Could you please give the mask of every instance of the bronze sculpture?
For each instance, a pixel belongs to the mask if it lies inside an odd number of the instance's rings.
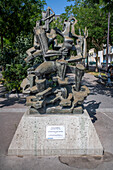
[[[37,113],[41,114],[48,113],[48,114],[55,113],[53,114],[61,113],[65,114],[66,113],[74,114],[83,112],[82,105],[84,98],[88,95],[89,91],[86,86],[81,86],[81,81],[84,74],[84,66],[80,63],[83,59],[83,52],[82,46],[84,41],[84,37],[80,35],[75,35],[74,27],[77,22],[75,18],[71,16],[67,21],[64,21],[64,27],[63,31],[56,28],[54,29],[50,29],[50,24],[53,20],[55,14],[52,9],[48,7],[47,11],[42,13],[42,19],[36,22],[36,26],[34,29],[34,46],[27,51],[28,56],[25,60],[27,63],[38,56],[43,57],[43,63],[37,66],[34,66],[28,69],[28,74],[27,78],[23,80],[21,86],[23,89],[23,93],[27,93],[26,103],[30,108],[30,114]],[[56,41],[57,34],[63,37],[64,41],[63,41],[62,45],[57,44]],[[77,56],[69,56],[71,50],[77,51]],[[73,38],[77,38],[77,44],[74,44]],[[70,65],[68,64],[74,62],[75,66]],[[52,49],[49,48],[52,43]]]

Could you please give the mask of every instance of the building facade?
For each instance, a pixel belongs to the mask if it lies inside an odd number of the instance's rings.
[[[99,51],[98,52],[97,57],[98,55],[98,66],[102,67],[101,66],[103,67],[104,66],[106,65],[106,59],[107,45],[103,45],[103,50]],[[95,48],[93,48],[89,50],[88,55],[88,61],[89,65],[95,65],[96,63],[96,52]],[[108,65],[112,64],[110,63],[113,62],[113,46],[109,46],[108,53]]]

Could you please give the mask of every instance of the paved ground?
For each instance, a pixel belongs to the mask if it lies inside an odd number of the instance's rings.
[[[113,86],[112,88],[108,87],[105,87],[104,85],[97,83],[97,77],[96,79],[93,75],[89,74],[85,74],[84,78],[83,79],[83,84],[87,85],[89,88],[91,92],[89,96],[88,95],[86,102],[85,100],[85,104],[88,104],[88,101],[90,105],[88,107],[90,106],[91,108],[91,103],[94,109],[95,107],[95,109],[100,111],[100,110],[104,109],[103,110],[107,109],[106,110],[110,111],[110,108],[112,111],[113,105]]]
[[[74,170],[81,169],[86,170],[90,169],[101,170],[112,170],[113,168],[113,128],[112,129],[113,121],[113,89],[111,88],[106,88],[96,82],[96,78],[93,76],[89,74],[85,74],[85,79],[84,77],[83,83],[88,85],[88,86],[91,91],[91,93],[87,98],[84,103],[84,106],[87,110],[93,122],[99,136],[101,142],[104,148],[105,153],[103,158],[97,157],[81,157],[79,158],[73,157],[23,157],[7,156],[7,150],[10,143],[12,139],[19,122],[25,110],[26,110],[25,101],[24,99],[17,99],[11,98],[13,99],[0,98],[0,170]],[[0,89],[2,88],[1,86]]]

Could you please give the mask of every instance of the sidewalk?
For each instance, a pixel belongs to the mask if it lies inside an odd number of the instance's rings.
[[[106,88],[100,84],[96,83],[96,78],[90,74],[85,74],[83,81],[84,84],[88,86],[91,91],[91,93],[87,98],[84,103],[84,107],[88,112],[97,131],[97,133],[103,146],[105,151],[105,155],[103,159],[99,157],[95,158],[91,157],[81,157],[77,158],[73,157],[38,157],[23,157],[7,156],[7,150],[11,141],[22,116],[27,108],[25,105],[25,99],[21,99],[13,98],[12,99],[0,98],[0,170],[75,170],[82,169],[86,170],[90,169],[101,170],[112,170],[113,168],[113,128],[112,129],[113,121],[113,88]]]
[[[94,109],[96,109],[98,111],[106,111],[104,110],[112,112],[113,110],[112,111],[113,107],[113,87],[109,88],[111,87],[106,87],[103,85],[98,83],[97,81],[98,79],[92,75],[90,74],[85,74],[84,78],[83,79],[83,84],[85,84],[90,90],[90,94],[86,99],[84,103],[86,107],[87,104],[88,107],[85,109],[89,108],[89,106],[91,106],[92,105]],[[90,105],[88,106],[88,103],[90,103]]]
[[[21,112],[25,111],[27,108],[25,104],[26,99],[22,97],[19,97],[18,99],[17,94],[13,95],[15,97],[7,98],[9,97],[5,97],[6,91],[5,87],[1,84],[0,85],[0,112],[5,112],[3,111],[10,112],[10,111],[13,112],[11,111]]]

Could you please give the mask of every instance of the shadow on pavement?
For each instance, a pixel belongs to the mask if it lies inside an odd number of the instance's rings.
[[[94,77],[92,81],[90,77],[85,77],[85,78],[82,82],[82,84],[86,85],[89,89],[91,91],[90,95],[94,95],[99,94],[113,97],[113,87],[107,87],[103,85],[98,83],[97,80],[98,79]]]
[[[26,100],[21,98],[8,98],[10,99],[6,98],[1,98],[4,99],[0,101],[0,108],[2,108],[8,106],[12,106],[18,103],[19,104],[24,104],[25,105]]]
[[[96,115],[96,109],[98,109],[100,104],[101,104],[101,102],[97,103],[95,100],[91,100],[93,101],[84,102],[84,109],[86,109],[88,113],[91,118],[92,122],[94,123],[97,119],[95,115]]]

